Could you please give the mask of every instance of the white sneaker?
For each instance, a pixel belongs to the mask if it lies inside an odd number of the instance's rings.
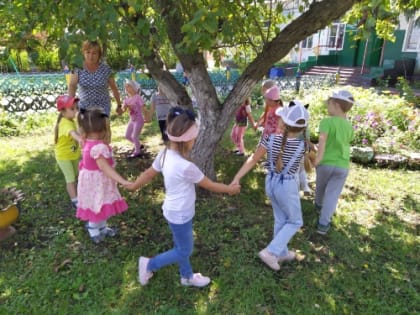
[[[138,271],[139,277],[139,281],[141,285],[146,285],[151,277],[153,276],[153,273],[147,271],[147,267],[150,259],[146,257],[141,256],[139,259]]]
[[[278,257],[272,254],[265,248],[258,253],[259,258],[267,265],[272,269],[276,271],[280,270],[280,266],[278,262]]]
[[[278,258],[278,262],[280,263],[288,261],[291,261],[296,259],[296,252],[292,251],[288,251],[287,255],[279,257]]]
[[[192,277],[188,279],[186,278],[181,278],[181,284],[185,286],[192,286],[199,287],[203,287],[210,283],[211,279],[210,278],[206,276],[202,276],[201,273],[194,273]]]

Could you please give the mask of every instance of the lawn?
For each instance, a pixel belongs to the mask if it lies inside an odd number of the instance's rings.
[[[51,130],[40,130],[33,135],[0,139],[0,187],[16,187],[25,193],[21,216],[14,225],[18,231],[12,238],[0,244],[0,314],[256,314],[412,314],[420,312],[419,275],[420,172],[405,169],[393,170],[353,164],[329,235],[321,236],[314,231],[318,215],[313,208],[313,196],[302,198],[305,225],[289,245],[300,253],[300,261],[284,264],[279,272],[273,272],[259,261],[257,254],[270,240],[273,226],[272,211],[264,192],[264,175],[260,166],[243,179],[241,194],[237,196],[217,195],[199,195],[195,220],[195,249],[192,259],[193,269],[213,278],[209,287],[200,289],[181,287],[176,266],[167,267],[156,273],[147,286],[141,287],[137,279],[137,260],[140,255],[150,256],[171,247],[171,236],[160,209],[164,195],[161,178],[134,194],[121,189],[130,206],[127,212],[109,221],[121,231],[117,237],[95,246],[90,240],[82,222],[76,220],[65,190],[64,180],[54,160]],[[123,153],[130,147],[123,137],[127,117],[112,120],[113,136],[119,172],[132,179],[150,164],[160,147],[156,120],[146,126],[143,138],[149,153],[148,159],[126,160]],[[217,152],[216,167],[219,181],[229,182],[245,158],[232,155],[228,130]],[[248,154],[256,144],[259,134],[249,129],[246,135]],[[311,186],[314,189],[314,175],[310,174]]]

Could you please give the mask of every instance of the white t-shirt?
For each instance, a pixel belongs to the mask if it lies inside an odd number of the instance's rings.
[[[195,211],[195,201],[196,199],[195,184],[201,181],[205,176],[199,168],[193,163],[185,159],[176,151],[167,148],[165,156],[165,149],[159,152],[152,165],[153,169],[158,172],[162,172],[164,178],[165,192],[165,199],[162,207],[164,217],[170,222],[174,224],[183,224],[189,221],[194,217]]]

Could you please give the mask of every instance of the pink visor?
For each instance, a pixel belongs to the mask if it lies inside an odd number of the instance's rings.
[[[199,131],[198,126],[194,123],[185,133],[180,136],[176,137],[169,134],[168,135],[169,140],[176,142],[187,142],[197,137]]]

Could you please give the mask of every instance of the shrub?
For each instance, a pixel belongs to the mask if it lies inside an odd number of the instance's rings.
[[[409,151],[420,151],[420,114],[418,109],[413,104],[397,95],[387,95],[379,94],[373,89],[367,89],[350,87],[346,87],[354,96],[357,103],[348,113],[348,117],[352,124],[354,129],[354,139],[352,145],[357,146],[372,146],[377,150],[384,153],[399,153]],[[317,90],[305,91],[302,101],[310,104],[309,111],[311,116],[309,126],[311,134],[311,140],[317,142],[318,138],[318,128],[320,120],[327,115],[325,101],[332,91],[329,88],[324,90]]]

